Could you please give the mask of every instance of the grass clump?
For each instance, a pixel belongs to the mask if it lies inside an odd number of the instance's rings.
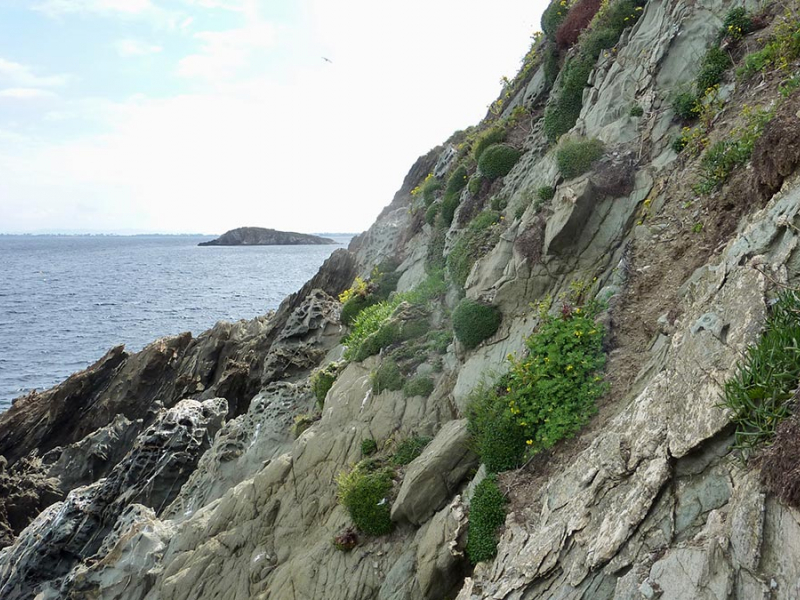
[[[644,112],[644,109],[639,105],[637,104],[632,106],[629,112],[630,116],[635,117],[639,117],[643,116]]]
[[[701,63],[701,68],[696,80],[696,87],[698,94],[702,94],[708,89],[718,84],[722,81],[722,77],[726,70],[732,66],[732,61],[728,53],[717,47],[710,47],[706,53]]]
[[[378,335],[383,325],[389,318],[399,303],[398,298],[390,301],[385,301],[369,306],[361,311],[352,322],[351,333],[342,341],[347,347],[343,357],[347,360],[361,360],[377,352],[390,337],[392,332],[387,329],[382,335]],[[371,351],[377,344],[377,348],[374,352],[366,353]],[[369,338],[373,339],[368,342]]]
[[[502,317],[500,311],[495,307],[465,298],[456,307],[452,315],[452,320],[455,336],[468,349],[473,349],[486,339],[492,336],[498,330]]]
[[[404,396],[407,397],[419,396],[426,397],[430,395],[434,388],[434,383],[432,378],[428,376],[423,376],[419,375],[410,379],[404,384],[403,389]]]
[[[468,183],[468,189],[469,193],[473,196],[477,196],[480,191],[483,184],[484,179],[479,173],[475,173],[470,179]]]
[[[723,21],[723,26],[718,37],[720,41],[725,38],[736,41],[740,40],[746,35],[754,30],[754,24],[751,17],[745,8],[740,7],[729,10]]]
[[[745,163],[750,159],[755,143],[774,114],[774,109],[752,109],[745,107],[743,114],[746,122],[744,126],[732,130],[728,138],[714,144],[706,151],[701,160],[701,173],[700,180],[694,188],[699,194],[707,194],[711,192],[724,182],[736,167]]]
[[[337,477],[338,497],[340,504],[347,509],[356,527],[365,534],[378,536],[390,533],[394,527],[390,517],[390,509],[389,494],[392,488],[393,470],[386,468],[370,471],[371,461],[362,461],[348,472],[343,472]]]
[[[702,106],[696,94],[687,91],[677,94],[674,98],[672,104],[673,108],[678,116],[684,121],[690,121],[695,119],[701,114]]]
[[[447,267],[453,282],[463,288],[475,262],[495,246],[500,234],[499,228],[494,226],[500,221],[501,214],[496,211],[488,210],[482,212],[471,221],[463,234],[453,246],[446,260]]]
[[[604,146],[602,142],[595,138],[590,139],[570,139],[562,143],[557,150],[556,155],[557,164],[561,173],[566,179],[570,179],[582,174],[589,170],[594,162],[602,156],[604,150]]]
[[[800,56],[800,19],[788,10],[774,27],[772,35],[761,50],[748,54],[744,60],[744,64],[737,72],[738,76],[748,77],[768,69],[778,69],[791,73],[791,63]]]
[[[376,453],[378,449],[377,441],[371,438],[368,438],[361,441],[361,452],[363,456],[367,457],[372,455]]]
[[[504,127],[497,126],[487,130],[478,137],[474,143],[472,149],[472,155],[475,161],[479,161],[484,151],[491,146],[502,142],[505,140],[507,133]]]
[[[521,152],[505,144],[494,144],[485,149],[478,161],[478,167],[482,175],[488,179],[492,180],[507,175],[518,161],[521,155]]]
[[[550,103],[544,113],[544,129],[549,141],[554,143],[562,135],[571,129],[575,124],[581,112],[583,91],[594,65],[594,60],[581,55],[577,55],[567,61],[564,67],[561,90],[554,102]]]
[[[525,431],[517,424],[513,414],[509,410],[508,404],[504,397],[507,392],[506,378],[502,378],[496,387],[480,386],[470,396],[467,407],[468,430],[472,438],[472,445],[490,473],[502,472],[519,466],[526,450],[526,442]]]
[[[396,451],[391,460],[392,464],[398,466],[407,465],[419,456],[420,456],[423,450],[430,442],[431,438],[425,437],[413,436],[404,440],[398,444]]]
[[[425,222],[429,225],[433,226],[435,223],[441,207],[441,204],[435,203],[427,208],[425,215]]]
[[[496,554],[498,541],[497,530],[504,524],[506,516],[506,499],[499,488],[495,477],[489,476],[476,486],[475,491],[470,503],[468,535],[466,550],[469,560],[473,564],[492,559]]]
[[[542,186],[537,189],[537,195],[539,199],[544,202],[551,200],[555,195],[555,188],[552,186]]]
[[[732,419],[736,426],[736,443],[740,448],[749,449],[769,440],[774,436],[778,424],[791,414],[794,407],[794,394],[800,382],[800,296],[794,289],[781,294],[771,311],[763,334],[757,343],[746,350],[743,361],[737,366],[735,374],[724,386],[723,404],[732,411]]]
[[[402,373],[396,361],[386,358],[375,372],[372,379],[373,383],[373,391],[377,394],[386,391],[396,391],[403,388],[404,378]]]

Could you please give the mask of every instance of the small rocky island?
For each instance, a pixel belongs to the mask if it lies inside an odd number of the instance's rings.
[[[244,246],[267,245],[313,245],[336,244],[335,240],[308,234],[278,231],[273,229],[256,227],[242,227],[228,231],[214,240],[199,243],[198,246]]]

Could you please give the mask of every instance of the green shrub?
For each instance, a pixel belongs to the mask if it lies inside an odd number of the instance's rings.
[[[370,279],[373,287],[375,288],[374,295],[378,300],[387,300],[392,293],[396,291],[397,285],[402,275],[402,272],[397,271],[398,263],[392,259],[388,259],[373,268]]]
[[[441,208],[439,214],[439,219],[438,226],[444,229],[448,228],[451,224],[456,210],[460,202],[460,194],[451,194],[443,199],[441,203]]]
[[[479,173],[475,173],[470,179],[468,183],[468,190],[470,195],[475,196],[479,193],[483,183],[484,179]]]
[[[728,38],[734,40],[740,40],[747,34],[754,30],[752,19],[744,7],[737,7],[728,12],[723,22],[723,26],[719,37],[720,41],[724,38]]]
[[[452,247],[447,257],[446,264],[452,280],[461,287],[463,287],[475,262],[495,246],[500,234],[499,230],[493,227],[500,219],[500,213],[496,211],[483,211],[470,222],[463,234]]]
[[[398,295],[400,300],[407,302],[413,305],[421,306],[426,305],[429,301],[440,298],[447,290],[447,285],[444,280],[444,274],[442,269],[430,270],[426,279],[409,291]]]
[[[551,0],[551,2],[544,11],[541,18],[541,26],[542,30],[550,39],[554,39],[557,31],[559,27],[566,17],[569,10],[570,3],[563,0]]]
[[[464,298],[457,306],[453,312],[452,317],[454,332],[459,341],[468,349],[473,349],[486,339],[494,335],[499,327],[502,317],[500,311],[495,307]]]
[[[717,47],[711,47],[707,51],[701,63],[701,68],[696,80],[696,88],[698,95],[702,95],[705,91],[721,82],[724,73],[732,64],[731,59],[727,52]]]
[[[437,191],[443,187],[442,181],[434,177],[425,180],[421,187],[421,191],[425,205],[429,206],[434,202]]]
[[[526,443],[533,452],[552,447],[555,443],[576,433],[596,411],[596,401],[606,388],[599,373],[605,363],[602,347],[603,327],[594,322],[594,314],[586,309],[577,308],[573,310],[566,306],[559,316],[546,316],[532,336],[527,340],[528,356],[521,359],[511,359],[511,368],[507,376],[507,408],[527,437]]]
[[[474,449],[490,473],[496,473],[519,467],[526,448],[525,428],[519,426],[509,409],[508,403],[504,397],[506,386],[502,378],[497,389],[486,386],[480,386],[471,393],[467,406],[468,430],[471,436]],[[502,390],[502,395],[498,390]]]
[[[573,138],[561,143],[556,153],[556,158],[558,167],[561,173],[566,179],[570,179],[582,174],[589,170],[594,162],[602,156],[604,151],[604,146],[602,142],[596,138],[588,139],[577,139]]]
[[[691,121],[699,116],[702,108],[702,106],[697,96],[691,92],[683,92],[674,97],[672,105],[677,115],[684,121]]]
[[[348,299],[342,306],[340,318],[342,324],[350,326],[356,317],[364,308],[375,304],[380,300],[372,294],[368,294],[366,295],[355,295]]]
[[[426,250],[425,268],[428,273],[438,272],[444,269],[445,265],[445,260],[444,251],[446,239],[446,232],[444,228],[437,227],[433,231]]]
[[[441,204],[435,203],[428,207],[425,214],[425,222],[429,225],[433,226],[435,223],[441,207]]]
[[[404,396],[407,397],[419,396],[426,397],[430,395],[434,388],[434,383],[432,377],[419,375],[407,380],[403,387]]]
[[[633,117],[639,117],[643,116],[644,112],[644,110],[640,105],[636,104],[631,107],[629,114]]]
[[[548,201],[552,199],[555,195],[555,188],[552,186],[543,186],[537,189],[537,194],[538,198],[543,201]]]
[[[559,57],[558,52],[554,44],[551,43],[546,46],[543,62],[543,66],[546,84],[546,88],[550,89],[556,80],[559,72]]]
[[[504,127],[494,127],[487,130],[478,137],[474,143],[472,149],[472,154],[475,161],[478,161],[486,149],[491,146],[500,143],[504,141],[506,136],[506,131]]]
[[[376,453],[378,448],[376,440],[368,438],[361,441],[361,451],[362,455],[366,457]]]
[[[428,332],[425,345],[427,349],[440,354],[445,354],[449,345],[452,341],[453,335],[451,331],[444,329],[440,330],[436,330]]]
[[[594,65],[594,61],[583,56],[579,55],[568,60],[564,67],[561,90],[557,97],[547,106],[544,116],[544,129],[549,141],[554,142],[563,134],[570,130],[575,124],[581,112],[583,91]]]
[[[641,7],[638,3],[631,0],[616,0],[608,3],[605,7],[601,9],[591,27],[583,36],[580,43],[582,53],[595,61],[603,50],[609,49],[616,45],[624,29],[635,24],[641,14]]]
[[[502,144],[495,144],[485,149],[478,162],[478,167],[482,175],[491,180],[508,174],[520,158],[521,152],[509,146]]]
[[[724,182],[736,167],[745,163],[749,160],[755,143],[774,114],[774,108],[757,110],[746,109],[744,116],[746,123],[743,127],[735,128],[729,135],[728,139],[722,140],[711,146],[705,153],[700,162],[701,171],[700,180],[695,188],[698,193],[708,194]]]
[[[361,347],[367,339],[380,331],[381,327],[391,315],[399,303],[398,298],[390,301],[384,301],[364,308],[353,320],[350,334],[342,341],[347,347],[344,354],[345,360],[362,360],[371,354],[367,354],[361,358],[356,357],[361,354]],[[377,339],[373,339],[371,348],[376,343],[384,341],[391,332],[387,330]],[[382,346],[380,346],[372,354],[377,353]]]
[[[310,379],[311,389],[317,399],[317,403],[320,408],[322,407],[326,398],[328,392],[338,376],[339,372],[339,365],[336,363],[330,363],[325,367],[314,372]]]
[[[381,325],[377,331],[365,338],[357,348],[353,356],[353,360],[360,362],[371,356],[378,354],[383,349],[402,340],[401,330],[397,323],[391,322],[386,322]],[[347,351],[344,356],[347,357]]]
[[[404,440],[398,444],[396,451],[391,461],[393,464],[398,466],[407,465],[420,455],[425,447],[430,443],[431,439],[426,437],[413,436]]]
[[[378,394],[384,391],[396,391],[402,389],[404,381],[403,375],[397,363],[391,359],[385,359],[373,375],[373,391]]]
[[[492,558],[496,555],[498,542],[497,530],[504,524],[506,516],[506,500],[499,488],[495,478],[490,476],[479,483],[470,502],[468,536],[466,551],[472,565]]]
[[[749,76],[764,70],[769,67],[776,67],[785,71],[790,71],[794,60],[800,56],[800,20],[788,10],[784,16],[777,20],[773,28],[773,32],[763,49],[749,54],[745,57],[744,64],[736,73],[741,76]]]
[[[368,464],[362,461],[348,473],[342,473],[337,478],[339,503],[347,509],[354,523],[359,530],[368,535],[383,535],[391,532],[393,526],[390,516],[390,504],[388,497],[392,487],[392,480],[393,472],[389,469],[382,469],[375,471],[368,471]]]
[[[735,375],[724,385],[723,403],[732,411],[732,419],[736,426],[736,441],[739,447],[749,449],[772,438],[779,423],[791,414],[795,403],[794,394],[800,382],[800,296],[794,289],[782,293],[773,307],[767,321],[764,333],[756,344],[748,347],[741,362],[736,369]]]

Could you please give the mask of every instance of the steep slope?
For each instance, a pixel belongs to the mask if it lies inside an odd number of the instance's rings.
[[[31,495],[6,499],[9,547],[0,553],[0,596],[11,598],[195,599],[639,598],[794,598],[798,592],[798,512],[763,482],[757,461],[740,460],[732,412],[720,402],[750,346],[759,339],[779,291],[797,284],[800,150],[799,5],[653,0],[646,2],[554,2],[543,17],[544,31],[483,121],[420,158],[375,224],[325,264],[317,276],[273,315],[249,324],[221,325],[196,340],[183,340],[165,362],[150,357],[179,342],[167,340],[130,358],[117,351],[55,389],[18,402],[0,421],[6,480],[28,486]],[[483,493],[493,485],[508,499],[500,540],[480,531]],[[98,470],[75,472],[73,457],[89,453]]]

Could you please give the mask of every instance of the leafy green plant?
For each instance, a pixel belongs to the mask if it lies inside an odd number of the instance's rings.
[[[501,214],[496,211],[483,211],[471,221],[462,235],[453,246],[448,255],[446,261],[447,267],[453,282],[463,288],[474,263],[496,245],[500,232],[494,225],[500,221]]]
[[[550,38],[554,38],[558,28],[567,16],[570,4],[568,0],[552,0],[541,16],[541,27],[543,32]]]
[[[791,63],[800,56],[800,19],[789,10],[773,26],[773,32],[765,45],[761,50],[748,54],[744,60],[744,65],[737,70],[737,75],[747,77],[770,68],[774,68],[791,73]]]
[[[549,141],[554,142],[562,135],[571,129],[575,124],[581,112],[583,91],[588,81],[589,76],[594,66],[594,60],[581,55],[577,55],[567,61],[563,69],[562,82],[560,93],[556,97],[546,108],[544,116],[544,129]]]
[[[724,385],[723,404],[732,411],[732,419],[736,426],[736,443],[740,448],[750,449],[772,438],[779,423],[792,413],[794,402],[794,393],[800,382],[800,296],[794,289],[782,293],[773,307],[767,321],[764,333],[757,343],[747,348],[743,359],[737,367],[734,376]]]
[[[537,195],[539,199],[546,202],[552,199],[555,195],[555,188],[552,186],[542,186],[537,189]]]
[[[427,208],[425,215],[425,222],[429,225],[433,226],[435,223],[441,207],[441,204],[435,203]]]
[[[390,533],[394,527],[390,517],[390,504],[388,496],[392,488],[393,470],[386,468],[370,471],[370,461],[362,461],[348,472],[343,472],[337,477],[338,497],[340,504],[347,509],[356,527],[365,534],[378,536]]]
[[[475,196],[479,193],[483,183],[484,179],[479,173],[475,173],[470,179],[468,183],[468,190],[471,196]]]
[[[726,15],[723,21],[723,25],[719,37],[720,41],[725,38],[733,40],[740,40],[754,29],[753,20],[745,8],[741,7],[737,7],[730,10]]]
[[[556,152],[556,159],[558,167],[561,173],[566,179],[570,179],[582,174],[589,170],[594,162],[602,156],[604,151],[604,146],[601,141],[595,138],[589,139],[581,139],[573,138],[565,141],[560,144]]]
[[[505,523],[506,513],[506,499],[499,488],[495,477],[489,476],[477,485],[473,496],[470,502],[468,536],[466,551],[471,563],[475,564],[492,558],[496,555],[498,542],[497,530]]]
[[[496,307],[465,298],[461,300],[453,312],[452,317],[454,332],[459,341],[468,349],[473,349],[496,332],[499,327],[502,317],[501,313]]]
[[[419,375],[410,379],[404,384],[403,389],[404,396],[407,397],[419,396],[426,397],[430,395],[434,388],[434,383],[432,377]]]
[[[396,361],[386,358],[373,375],[373,391],[378,394],[384,391],[396,391],[403,388],[404,378]]]
[[[600,372],[606,361],[602,348],[603,327],[594,322],[594,311],[587,308],[572,308],[566,303],[558,316],[547,315],[534,333],[527,341],[528,355],[521,359],[510,358],[511,368],[507,375],[507,394],[504,398],[510,412],[527,437],[526,443],[533,452],[552,447],[555,443],[576,433],[596,411],[596,401],[605,389]]]
[[[344,354],[345,360],[362,360],[371,354],[364,355],[361,348],[370,337],[378,334],[382,326],[389,318],[399,303],[399,299],[395,298],[389,301],[384,301],[364,308],[353,320],[350,334],[344,338],[343,342],[347,347]],[[384,343],[392,332],[387,330],[384,334],[370,343],[369,349],[374,348],[376,343]],[[380,350],[381,345],[372,354]]]
[[[589,28],[582,37],[580,43],[582,52],[595,61],[602,51],[610,49],[616,45],[624,29],[635,24],[641,14],[642,8],[641,3],[630,0],[617,0],[605,3]]]
[[[317,400],[317,405],[322,408],[328,392],[338,376],[340,368],[339,364],[335,363],[330,363],[323,368],[318,370],[313,373],[310,379],[311,389]]]
[[[702,94],[708,89],[716,85],[721,82],[724,72],[732,65],[732,61],[728,53],[717,47],[711,47],[707,51],[701,63],[701,68],[696,80],[696,88],[698,94]]]
[[[637,104],[632,106],[629,112],[630,116],[635,117],[639,117],[643,116],[644,113],[644,109],[639,105]]]
[[[473,448],[490,473],[497,473],[518,467],[525,453],[526,443],[525,429],[517,424],[515,417],[509,410],[508,403],[504,398],[507,389],[506,378],[502,378],[496,387],[482,385],[475,389],[470,395],[467,405],[468,430],[471,436]]]
[[[749,160],[756,141],[760,136],[765,126],[774,114],[774,108],[762,109],[752,109],[746,106],[742,111],[746,122],[744,126],[733,129],[728,138],[712,145],[702,157],[700,166],[701,170],[700,180],[695,188],[698,193],[708,194],[724,182],[735,168]]]
[[[362,455],[366,457],[376,453],[378,448],[377,441],[371,438],[367,438],[361,441],[361,451]]]
[[[436,198],[436,192],[440,190],[443,186],[441,181],[434,177],[428,177],[421,186],[421,190],[424,202],[426,206],[430,206]]]
[[[416,436],[412,436],[400,442],[397,446],[396,451],[391,460],[392,464],[398,466],[407,465],[420,455],[425,447],[430,443],[432,438]]]
[[[482,175],[491,180],[508,174],[520,158],[521,152],[505,144],[494,144],[484,150],[478,162],[478,167]]]
[[[507,133],[504,127],[498,126],[487,130],[480,135],[475,141],[472,148],[472,155],[475,161],[479,161],[484,151],[491,146],[502,142],[505,140]]]
[[[444,251],[446,240],[446,232],[444,228],[436,227],[432,232],[431,237],[428,243],[426,252],[425,265],[426,271],[429,273],[441,271],[445,268],[445,260]]]
[[[682,92],[675,96],[672,103],[673,108],[678,116],[685,121],[690,121],[698,117],[701,110],[701,106],[696,94],[689,92]]]

